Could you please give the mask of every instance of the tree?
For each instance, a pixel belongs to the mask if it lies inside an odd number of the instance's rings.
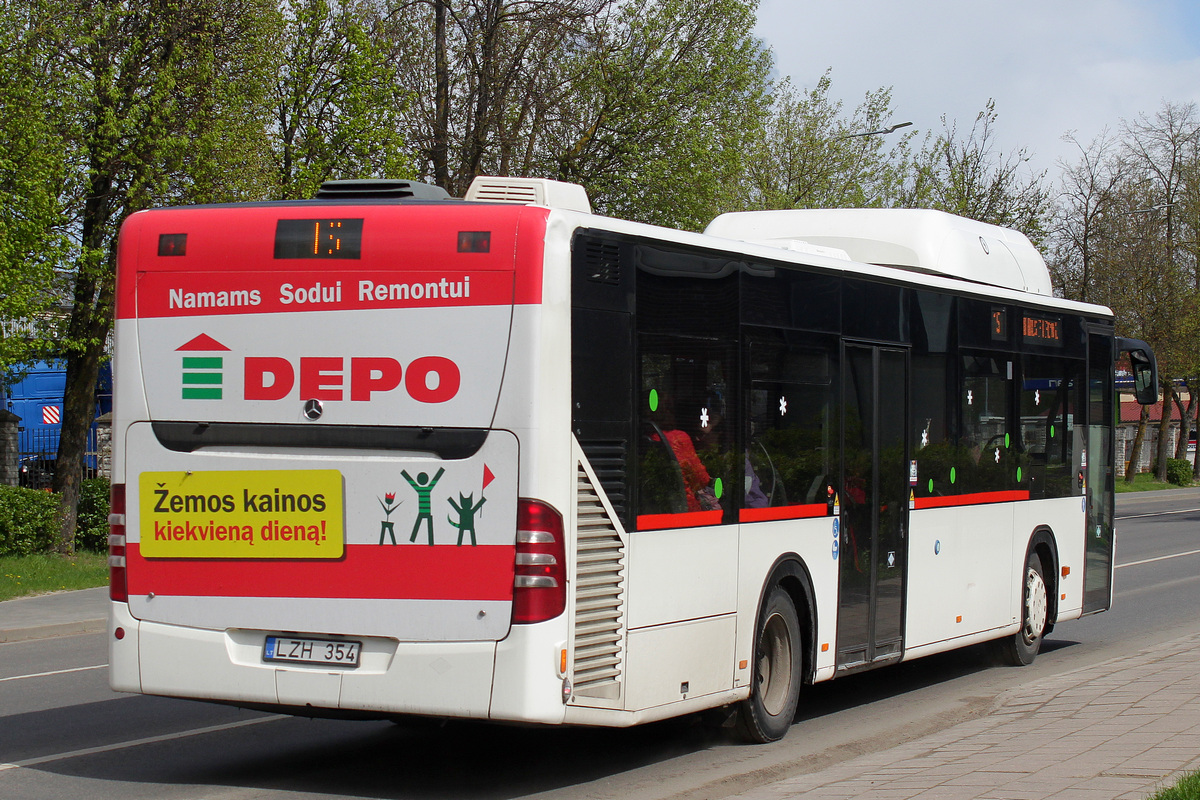
[[[533,148],[548,115],[554,114],[567,99],[569,87],[561,85],[572,77],[562,66],[573,44],[583,36],[588,22],[608,6],[612,0],[399,0],[388,10],[386,31],[395,50],[401,83],[413,90],[413,103],[405,119],[419,155],[419,172],[454,195],[461,195],[476,174],[503,173],[502,164],[527,174],[531,159],[520,156]]]
[[[1060,162],[1062,187],[1054,213],[1053,246],[1050,268],[1054,282],[1065,298],[1087,302],[1094,278],[1093,263],[1106,244],[1105,234],[1107,221],[1119,199],[1119,187],[1128,174],[1127,164],[1114,152],[1118,144],[1105,130],[1085,148],[1071,133],[1063,139],[1074,144],[1079,152],[1079,161],[1074,164]]]
[[[580,59],[582,72],[571,116],[549,138],[546,153],[556,166],[555,177],[584,184],[601,213],[686,229],[701,229],[718,213],[739,207],[736,188],[744,168],[744,159],[767,108],[767,76],[772,59],[752,33],[758,0],[653,0],[643,3],[625,3],[600,21]]]
[[[1051,194],[1044,182],[1046,172],[1022,174],[1022,169],[1029,159],[1028,151],[1023,148],[1008,154],[996,151],[994,126],[998,117],[993,100],[989,100],[984,110],[978,113],[970,131],[961,138],[956,123],[942,118],[943,132],[923,154],[909,204],[923,205],[984,222],[1017,229],[1026,235],[1035,246],[1041,247],[1046,238]]]
[[[63,522],[61,550],[72,549],[78,496],[94,389],[112,325],[116,239],[120,224],[131,212],[165,200],[196,199],[218,187],[189,178],[194,174],[218,175],[219,170],[194,168],[197,153],[215,157],[226,148],[216,137],[229,129],[219,122],[225,112],[253,122],[258,88],[266,85],[270,36],[278,14],[269,0],[104,0],[35,0],[35,19],[41,20],[36,39],[48,69],[64,90],[48,121],[69,150],[77,193],[71,197],[70,222],[77,238],[70,267],[71,309],[56,342],[66,361],[66,390],[54,490],[59,493]]]
[[[410,92],[402,87],[394,63],[381,35],[381,23],[370,4],[321,0],[288,0],[279,71],[272,90],[271,148],[280,198],[311,198],[321,183],[331,177],[400,177],[413,171],[407,155],[402,117]]]
[[[1187,177],[1196,174],[1200,156],[1200,121],[1195,104],[1174,104],[1165,102],[1152,120],[1145,115],[1124,124],[1125,146],[1133,177],[1143,188],[1143,203],[1128,212],[1144,219],[1144,225],[1153,227],[1144,237],[1156,242],[1158,261],[1151,282],[1162,288],[1155,309],[1153,336],[1146,339],[1155,347],[1163,390],[1163,412],[1160,424],[1156,466],[1157,478],[1165,481],[1169,444],[1167,434],[1175,392],[1172,379],[1200,374],[1200,358],[1196,346],[1196,335],[1200,328],[1197,318],[1197,294],[1200,290],[1200,262],[1195,258],[1196,246],[1181,246],[1181,240],[1196,241],[1196,229],[1180,214],[1186,198],[1195,196],[1196,190],[1187,188]],[[1181,437],[1187,439],[1190,419],[1181,420]]]
[[[56,290],[55,269],[67,249],[66,218],[61,195],[67,179],[67,151],[47,121],[56,101],[51,76],[45,76],[42,56],[37,47],[36,18],[27,3],[2,0],[0,8],[0,102],[0,304],[0,374],[17,364],[46,354],[47,328],[52,324],[61,296]]]
[[[890,88],[867,93],[862,103],[848,117],[843,114],[843,103],[830,99],[831,76],[828,70],[812,89],[797,93],[788,80],[775,93],[771,110],[748,163],[748,190],[747,207],[768,209],[852,207],[884,207],[905,203],[905,184],[913,168],[910,143],[916,134],[911,131],[893,140],[874,134],[887,128],[892,118]]]
[[[421,159],[420,172],[453,194],[462,194],[476,174],[539,175],[584,184],[597,211],[649,222],[695,228],[729,206],[729,187],[737,180],[749,133],[764,110],[770,57],[752,33],[755,0],[652,0],[642,3],[593,0],[421,0],[400,5],[390,16],[393,41],[407,45],[402,54],[405,85],[417,87],[410,118]]]

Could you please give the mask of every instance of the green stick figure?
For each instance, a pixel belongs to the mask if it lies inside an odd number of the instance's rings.
[[[452,518],[448,517],[451,525],[459,529],[457,545],[461,547],[464,533],[469,532],[471,545],[476,546],[476,538],[474,524],[476,512],[480,511],[487,498],[482,497],[477,505],[472,505],[473,494],[464,496],[460,493],[461,508],[451,497],[446,499],[458,514],[460,520],[456,523]]]
[[[418,514],[410,538],[410,542],[415,542],[420,527],[423,520],[427,522],[429,545],[434,545],[433,521],[430,496],[434,487],[444,472],[444,468],[440,468],[431,480],[426,472],[420,472],[415,481],[404,469],[401,474],[418,494]]]

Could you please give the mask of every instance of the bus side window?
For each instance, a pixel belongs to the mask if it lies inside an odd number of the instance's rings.
[[[732,493],[740,482],[733,455],[733,414],[728,379],[732,366],[731,349],[711,340],[645,334],[642,338],[640,359],[641,401],[639,409],[639,516],[720,511],[733,510]],[[724,513],[704,519],[703,524],[721,523]],[[680,524],[695,524],[691,519]]]
[[[1016,482],[1016,471],[1019,467],[1019,446],[1009,428],[1011,397],[1009,376],[1012,363],[1011,356],[1005,353],[962,355],[963,377],[960,402],[962,433],[949,476],[940,476],[947,489],[944,494],[965,494],[1012,489]]]
[[[1083,362],[1072,359],[1032,355],[1026,355],[1022,360],[1022,377],[1020,395],[1020,425],[1022,445],[1028,466],[1031,497],[1062,497],[1076,494],[1073,446],[1074,430],[1080,405],[1077,396],[1083,385]]]
[[[745,476],[743,506],[753,508],[826,504],[835,469],[834,460],[837,451],[834,386],[836,342],[824,342],[825,337],[793,331],[757,331],[748,341],[749,382],[747,451],[744,458]]]

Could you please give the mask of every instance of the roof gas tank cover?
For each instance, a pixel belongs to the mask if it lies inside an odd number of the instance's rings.
[[[844,250],[854,261],[952,277],[1000,287],[1046,295],[1053,293],[1046,262],[1021,232],[933,210],[917,209],[815,209],[729,213],[716,217],[704,231],[709,235],[786,248],[794,241]]]

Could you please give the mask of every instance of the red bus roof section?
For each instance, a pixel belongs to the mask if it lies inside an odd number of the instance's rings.
[[[188,282],[187,274],[285,274],[297,284],[342,280],[347,282],[339,302],[325,308],[358,309],[355,283],[357,276],[381,278],[394,273],[419,276],[423,272],[442,274],[451,269],[471,274],[474,284],[471,304],[536,304],[541,302],[543,249],[548,209],[513,204],[459,203],[334,204],[296,203],[182,207],[149,210],[134,214],[123,224],[118,249],[117,318],[187,315],[148,300],[137,288],[164,280],[182,286]],[[278,220],[316,220],[321,219],[363,219],[359,258],[276,258],[274,253]],[[263,313],[299,310],[275,303],[273,297],[263,297],[263,303],[253,308],[205,309],[202,313]],[[488,232],[487,252],[460,252],[460,233]],[[160,255],[160,236],[186,234],[184,255]]]

